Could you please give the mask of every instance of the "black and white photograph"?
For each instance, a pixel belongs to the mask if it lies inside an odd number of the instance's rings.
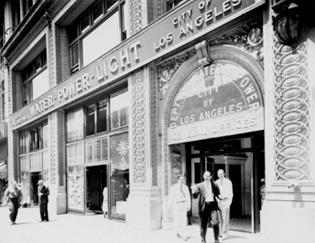
[[[149,243],[315,243],[315,72],[315,0],[0,0],[0,243]]]

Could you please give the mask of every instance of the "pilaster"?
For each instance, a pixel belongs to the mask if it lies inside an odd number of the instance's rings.
[[[261,218],[261,227],[263,235],[270,242],[312,242],[314,238],[314,232],[311,228],[315,223],[315,210],[314,155],[312,148],[315,141],[312,122],[314,115],[314,96],[311,91],[315,89],[311,81],[314,77],[310,64],[314,62],[314,39],[311,35],[297,47],[296,51],[279,43],[273,32],[271,16],[271,11],[265,14],[264,32],[265,54],[265,136],[266,198],[263,204]]]
[[[48,155],[49,163],[48,167],[49,167],[48,179],[50,191],[50,199],[49,208],[52,215],[60,214],[66,212],[66,206],[65,173],[65,150],[64,133],[65,129],[64,116],[65,116],[63,111],[57,111],[52,113],[48,117],[49,141],[49,151]]]
[[[133,227],[151,230],[157,229],[161,227],[161,219],[162,215],[161,208],[161,200],[160,189],[158,184],[157,141],[157,82],[154,82],[154,71],[150,71],[150,67],[138,72],[130,76],[128,85],[131,101],[129,129],[130,159],[130,193],[128,198],[127,211],[127,224]]]

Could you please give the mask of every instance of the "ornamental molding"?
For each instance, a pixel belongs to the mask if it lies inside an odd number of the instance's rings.
[[[227,44],[235,46],[239,48],[243,51],[249,54],[259,62],[263,67],[263,62],[264,58],[263,53],[263,22],[262,18],[258,18],[254,20],[242,25],[231,32],[224,34],[219,37],[209,41],[210,46],[225,45]]]
[[[131,36],[135,34],[141,30],[144,26],[145,25],[144,20],[145,16],[144,11],[144,5],[142,0],[130,0],[128,1],[129,19],[129,26],[130,36]]]
[[[308,72],[308,68],[307,43],[305,42],[298,46],[294,54],[290,47],[280,44],[274,36],[273,54],[274,64],[274,87],[275,109],[274,113],[275,141],[275,152],[274,156],[275,162],[275,180],[279,182],[290,181],[311,181],[310,170],[310,96]]]
[[[159,87],[159,94],[160,100],[162,100],[168,88],[173,76],[181,65],[186,61],[196,54],[196,50],[195,49],[191,49],[186,52],[173,57],[158,65],[157,68],[158,76],[157,76]]]
[[[146,181],[145,147],[145,101],[144,72],[143,70],[136,73],[131,76],[131,85],[132,85],[131,89],[132,99],[132,159],[133,173],[132,177],[134,183],[145,183]]]

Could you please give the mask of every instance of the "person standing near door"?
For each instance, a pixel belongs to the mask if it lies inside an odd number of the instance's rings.
[[[178,239],[179,238],[183,238],[185,241],[189,239],[188,238],[185,227],[187,226],[187,212],[190,210],[191,206],[191,199],[188,187],[185,184],[185,177],[183,176],[178,176],[177,181],[170,189],[168,205],[170,209],[171,208],[173,216],[174,224],[177,234]]]
[[[14,179],[6,190],[4,194],[6,201],[8,204],[10,213],[9,215],[11,222],[12,225],[17,224],[15,223],[18,211],[22,198],[22,194],[21,190],[18,186],[16,181]]]
[[[218,186],[220,190],[220,195],[221,201],[219,198],[218,200],[218,204],[220,211],[219,215],[220,223],[219,221],[220,236],[224,239],[228,236],[230,213],[230,207],[232,202],[233,196],[233,188],[231,180],[225,177],[225,174],[223,169],[219,169],[217,172],[218,179],[215,182]]]
[[[49,221],[48,214],[48,204],[49,188],[44,185],[42,180],[39,180],[38,183],[38,189],[39,203],[40,213],[41,221]]]
[[[200,228],[201,242],[206,243],[206,237],[208,222],[210,218],[213,227],[213,231],[214,235],[215,243],[219,243],[219,236],[218,213],[218,205],[216,199],[219,197],[220,191],[218,187],[211,179],[212,177],[210,171],[205,171],[203,175],[204,181],[198,184],[191,186],[193,198],[197,198],[199,194],[199,208],[200,224]]]

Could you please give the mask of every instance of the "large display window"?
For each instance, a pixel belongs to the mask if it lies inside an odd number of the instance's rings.
[[[78,143],[67,144],[67,176],[68,192],[67,196],[68,202],[68,209],[71,210],[83,212],[84,210],[84,142],[76,142]]]
[[[110,187],[111,185],[110,198],[110,208],[111,216],[117,218],[125,218],[126,210],[126,204],[129,193],[129,156],[128,133],[122,133],[124,134],[115,135],[110,137],[110,144],[111,164]]]

